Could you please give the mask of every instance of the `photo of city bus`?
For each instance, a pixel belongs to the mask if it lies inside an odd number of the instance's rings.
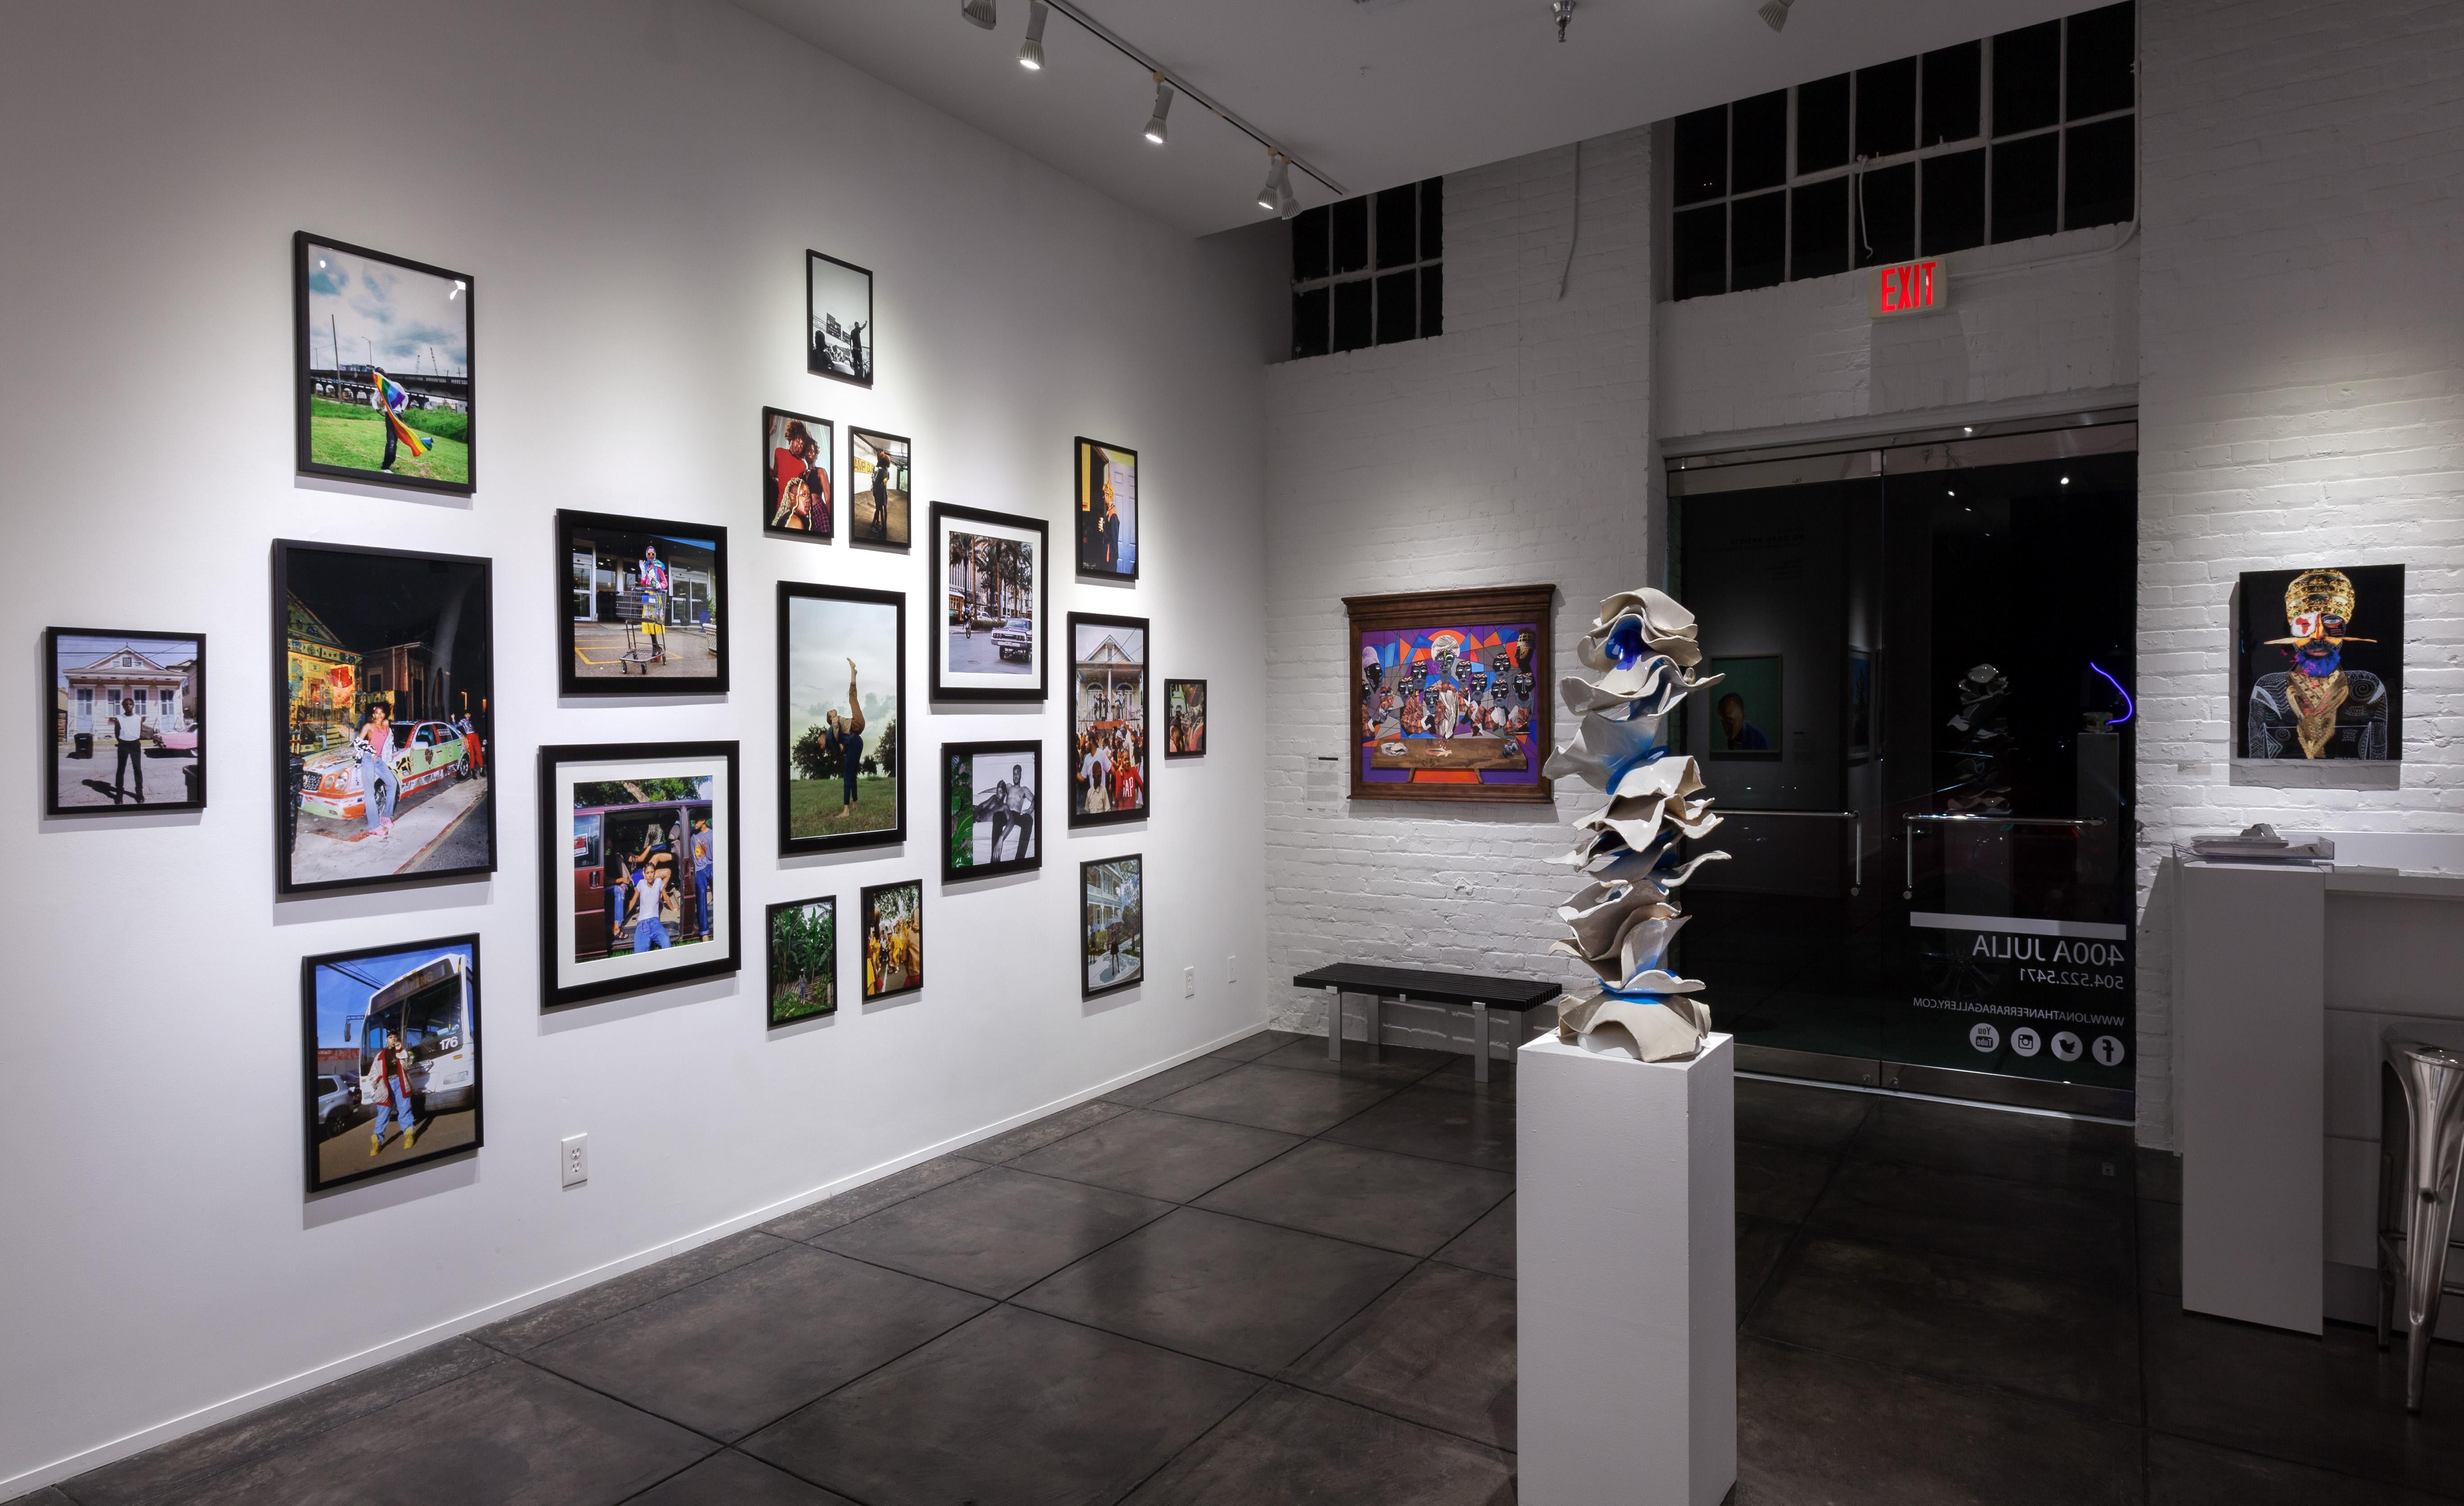
[[[311,1192],[479,1147],[482,1141],[478,938],[474,936],[303,958],[302,987],[307,1041],[307,1184]]]

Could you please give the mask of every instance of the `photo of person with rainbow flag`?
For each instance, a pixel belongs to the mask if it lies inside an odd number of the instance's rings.
[[[303,472],[469,495],[474,485],[471,279],[465,276],[302,233],[295,236],[298,468]]]

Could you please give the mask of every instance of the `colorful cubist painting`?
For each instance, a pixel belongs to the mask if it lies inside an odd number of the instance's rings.
[[[1536,624],[1507,622],[1357,631],[1356,785],[1373,788],[1385,786],[1539,787],[1545,735],[1538,726],[1544,697]]]

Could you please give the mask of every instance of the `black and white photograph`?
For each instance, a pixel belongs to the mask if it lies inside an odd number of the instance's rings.
[[[539,752],[540,823],[542,1006],[550,1008],[737,971],[741,965],[737,745],[736,742],[545,745]]]
[[[934,700],[1034,701],[1047,698],[1047,527],[1042,520],[935,501],[929,510],[941,612],[934,646],[931,694]]]
[[[1082,997],[1091,998],[1133,986],[1143,980],[1142,854],[1082,862],[1081,970]]]
[[[807,370],[868,388],[873,385],[873,355],[874,351],[872,273],[817,251],[807,251]]]
[[[941,750],[943,788],[943,878],[950,879],[982,877],[1041,868],[1042,744],[1025,741],[945,743]]]
[[[467,275],[300,232],[294,238],[297,469],[302,473],[380,485],[468,496],[475,489],[473,284]]]
[[[276,540],[273,549],[274,805],[277,893],[292,894],[482,875],[495,868],[492,564],[486,559]]]
[[[307,1075],[303,1092],[307,1191],[313,1193],[476,1149],[483,1145],[479,935],[472,934],[409,944],[380,946],[302,958],[300,974]]]
[[[202,809],[207,802],[206,646],[204,634],[101,629],[52,628],[45,630],[43,654],[47,682],[44,697],[48,815]]]
[[[729,584],[726,529],[715,525],[561,510],[556,515],[557,555],[561,562],[560,630],[563,642],[559,691],[562,696],[682,696],[725,693],[729,684]]]

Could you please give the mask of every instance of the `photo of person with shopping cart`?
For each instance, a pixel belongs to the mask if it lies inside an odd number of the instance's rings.
[[[727,555],[723,527],[575,512],[559,512],[560,553],[567,563],[569,605],[561,625],[566,648],[559,690],[565,695],[723,693],[727,687]]]

